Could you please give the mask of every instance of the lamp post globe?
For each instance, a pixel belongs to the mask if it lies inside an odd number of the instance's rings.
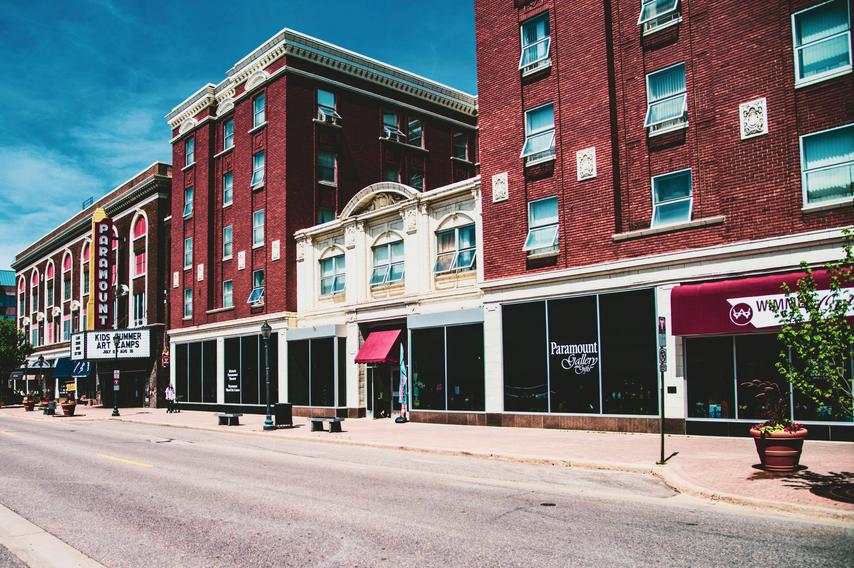
[[[265,369],[266,395],[266,416],[263,428],[266,431],[274,430],[275,428],[271,415],[270,390],[269,356],[269,339],[272,331],[271,327],[267,321],[264,321],[261,327],[261,333],[264,343]]]
[[[114,378],[114,386],[113,390],[114,406],[112,414],[113,417],[117,417],[121,415],[120,414],[118,408],[118,383],[117,385],[118,378]],[[121,340],[118,333],[115,333],[112,338],[115,349],[115,361],[116,363],[115,368],[118,372],[118,351]]]

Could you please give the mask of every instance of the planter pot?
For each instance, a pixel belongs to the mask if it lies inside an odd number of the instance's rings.
[[[26,401],[22,404],[24,405],[25,411],[30,412],[34,411],[35,403],[35,401]]]
[[[64,416],[73,416],[76,408],[76,404],[63,404],[61,405],[63,412]]]
[[[766,470],[774,472],[790,472],[797,471],[804,441],[808,434],[808,430],[806,428],[793,432],[780,431],[764,435],[757,429],[751,428],[750,432],[754,439],[762,467]]]

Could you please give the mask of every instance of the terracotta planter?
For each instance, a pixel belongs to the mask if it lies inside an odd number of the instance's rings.
[[[808,434],[808,430],[804,428],[795,432],[780,431],[764,435],[757,429],[751,428],[750,432],[754,439],[762,467],[768,471],[777,472],[790,472],[797,471],[804,441]]]
[[[29,401],[26,401],[22,404],[24,405],[25,411],[30,412],[34,411],[35,403],[34,399]]]
[[[65,416],[73,416],[76,408],[76,403],[72,404],[61,404],[62,409]]]

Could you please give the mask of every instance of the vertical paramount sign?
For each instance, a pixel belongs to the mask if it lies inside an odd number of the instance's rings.
[[[113,234],[112,228],[113,226],[112,219],[107,217],[104,209],[100,208],[95,211],[92,220],[92,244],[90,250],[91,265],[90,274],[90,294],[87,309],[90,329],[100,330],[113,328],[113,291],[111,279],[114,257],[111,253]]]

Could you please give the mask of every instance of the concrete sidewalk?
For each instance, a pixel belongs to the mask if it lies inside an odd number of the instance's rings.
[[[470,455],[476,457],[654,474],[681,492],[706,498],[778,511],[854,522],[854,443],[806,441],[801,462],[807,468],[797,473],[783,476],[768,473],[756,467],[758,460],[752,439],[696,436],[666,436],[666,455],[672,455],[666,466],[657,466],[660,438],[655,434],[640,434],[444,425],[418,423],[396,424],[391,420],[349,419],[344,422],[343,433],[311,432],[305,418],[295,418],[295,427],[263,432],[263,415],[244,415],[240,427],[218,426],[213,413],[186,411],[169,415],[162,409],[122,409],[120,421],[269,436],[281,439],[298,439],[448,454]],[[35,412],[27,413],[19,407],[0,410],[1,415],[23,419],[62,422],[110,419],[111,408],[78,408],[81,415],[73,418],[55,418]]]

